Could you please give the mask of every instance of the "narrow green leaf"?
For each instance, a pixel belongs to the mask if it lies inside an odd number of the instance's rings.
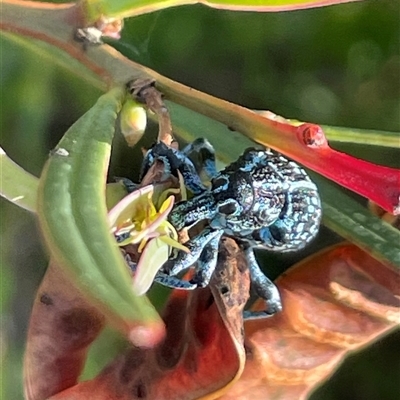
[[[358,0],[134,0],[86,0],[84,3],[87,21],[93,23],[102,16],[110,17],[123,18],[144,14],[167,8],[191,4],[203,4],[209,7],[239,11],[247,11],[270,12],[286,11],[309,8],[325,6],[355,1]]]
[[[1,30],[0,34],[1,40],[6,40],[14,44],[30,51],[42,60],[49,64],[58,66],[71,73],[76,75],[82,79],[85,80],[93,86],[104,91],[106,86],[95,73],[84,66],[83,63],[72,57],[59,47],[53,46],[43,41],[28,39]]]
[[[44,168],[39,187],[38,200],[38,213],[41,227],[52,257],[61,264],[80,288],[99,305],[104,313],[138,345],[151,345],[160,339],[163,331],[162,322],[153,307],[145,296],[138,297],[133,294],[130,276],[126,264],[114,239],[110,233],[105,200],[105,182],[116,118],[125,94],[123,88],[117,88],[99,98],[98,102],[69,129],[54,151]]]
[[[270,12],[287,11],[327,6],[355,1],[360,1],[358,0],[257,0],[214,0],[212,1],[204,0],[198,2],[215,8],[226,9],[238,11],[247,11]]]
[[[0,171],[1,175],[0,186],[0,195],[16,205],[29,211],[36,212],[36,204],[39,181],[39,179],[29,173],[15,163],[9,158],[0,146]],[[127,194],[125,187],[120,183],[108,183],[106,187],[106,199],[107,209],[109,210]]]
[[[348,143],[363,145],[386,147],[396,148],[400,148],[400,133],[396,132],[369,130],[323,125],[321,126],[329,141],[335,142]],[[290,120],[290,122],[294,122],[294,125],[300,125],[304,122]]]
[[[329,140],[336,142],[351,143],[365,145],[387,147],[396,148],[400,148],[400,132],[394,132],[370,130],[366,130],[350,128],[322,125],[322,127]]]
[[[0,148],[0,172],[1,176],[0,185],[0,195],[15,204],[29,211],[34,212],[36,209],[36,199],[39,180],[12,161],[6,154],[2,148]]]
[[[389,263],[400,269],[400,231],[375,216],[367,209],[355,200],[349,196],[332,183],[320,176],[310,173],[317,184],[321,195],[323,208],[323,224],[340,235],[358,246],[382,262]]]

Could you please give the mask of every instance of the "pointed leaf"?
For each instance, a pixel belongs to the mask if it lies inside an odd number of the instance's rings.
[[[121,88],[116,88],[101,97],[95,105],[70,128],[58,145],[45,166],[40,181],[38,197],[38,212],[40,224],[46,243],[55,261],[61,265],[73,280],[91,300],[95,302],[113,323],[138,345],[152,345],[162,337],[163,331],[162,323],[153,307],[145,297],[136,297],[132,291],[130,275],[128,268],[114,239],[110,234],[105,201],[105,182],[116,118],[125,94]]]
[[[1,195],[13,203],[29,211],[34,212],[36,209],[36,203],[37,191],[39,180],[35,177],[24,170],[10,159],[6,154],[2,148],[0,148],[1,191]]]
[[[392,132],[373,130],[369,130],[322,125],[322,128],[330,141],[335,142],[350,143],[373,146],[380,146],[394,148],[399,147],[399,136],[398,132]]]
[[[225,124],[232,130],[236,130],[258,143],[266,147],[270,147],[278,151],[329,179],[375,202],[386,210],[396,215],[400,212],[400,170],[374,164],[335,150],[330,147],[321,127],[315,124],[305,123],[299,126],[294,126],[288,121],[281,117],[267,117],[235,104],[221,100],[168,80],[159,79],[157,86],[165,95],[169,99],[188,108],[195,110]],[[228,136],[228,132],[224,131],[224,139]],[[331,168],[332,164],[336,168]]]
[[[348,2],[357,0],[258,0],[172,0],[168,1],[162,0],[143,0],[132,2],[132,0],[87,0],[84,2],[87,21],[93,23],[103,16],[122,18],[139,15],[171,7],[183,5],[200,3],[214,8],[241,11],[249,11],[270,12],[285,11],[324,6]]]

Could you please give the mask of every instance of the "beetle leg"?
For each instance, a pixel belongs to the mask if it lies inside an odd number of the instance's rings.
[[[188,290],[192,290],[197,288],[197,284],[194,284],[188,281],[183,280],[178,278],[174,276],[170,276],[162,272],[158,271],[154,279],[154,281],[163,285],[167,287]],[[137,263],[133,262],[129,254],[124,251],[124,258],[132,272],[136,273]]]
[[[175,174],[178,169],[183,177],[185,185],[196,195],[200,194],[207,190],[200,178],[192,161],[187,156],[187,155],[160,142],[153,146],[146,154],[143,161],[140,176],[141,181],[151,166],[153,165],[156,160],[162,161],[164,165],[164,175],[163,179],[167,179],[171,174]]]
[[[129,253],[125,252],[125,250],[122,250],[123,256],[130,269],[133,273],[135,272],[137,267],[137,263],[133,262]]]
[[[217,264],[219,243],[223,232],[221,229],[218,234],[213,237],[204,248],[199,257],[195,270],[196,272],[194,278],[189,282],[197,284],[198,287],[205,287],[208,285],[212,275],[215,269]]]
[[[165,286],[178,289],[191,290],[200,287],[205,287],[208,285],[217,263],[219,241],[224,231],[214,231],[209,237],[203,239],[209,241],[202,250],[197,261],[197,265],[195,269],[196,272],[194,278],[189,281],[186,281],[159,271],[155,277],[155,281]],[[183,265],[187,262],[191,264],[191,261],[184,260],[180,267],[184,267],[182,270],[187,269]],[[180,271],[173,270],[174,273],[179,273]],[[186,244],[189,248],[193,248],[190,245]],[[196,254],[197,252],[198,247],[196,247]]]
[[[206,186],[202,183],[201,179],[196,170],[192,162],[188,157],[184,156],[185,157],[178,169],[181,172],[185,185],[193,194],[198,195],[206,191],[207,190]]]
[[[206,175],[210,180],[216,176],[217,172],[215,158],[215,151],[213,147],[207,139],[203,138],[198,138],[187,146],[181,151],[189,157],[194,153],[196,153],[199,160],[199,174],[204,171]]]
[[[169,287],[175,289],[192,290],[196,288],[197,288],[197,284],[184,280],[174,276],[171,276],[159,271],[156,275],[154,279],[154,281],[163,285],[164,286]]]
[[[266,301],[267,307],[265,311],[244,311],[244,319],[253,319],[269,317],[282,310],[281,298],[278,290],[275,284],[263,274],[256,260],[253,249],[254,248],[248,247],[245,251],[246,258],[248,262],[249,271],[252,285],[257,295]]]
[[[216,237],[220,238],[223,232],[221,230],[217,230],[206,228],[201,233],[184,244],[189,250],[191,252],[187,253],[179,250],[176,257],[172,257],[161,267],[161,271],[166,273],[170,275],[177,275],[181,272],[191,267],[199,258],[204,248]]]
[[[215,200],[211,192],[206,192],[189,200],[183,201],[176,204],[168,217],[169,221],[178,232],[185,227],[189,227],[201,220],[212,219],[216,213]]]

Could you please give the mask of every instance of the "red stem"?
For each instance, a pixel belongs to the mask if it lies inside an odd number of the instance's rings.
[[[395,215],[400,214],[400,171],[396,169],[374,164],[335,150],[330,147],[321,127],[317,125],[306,123],[297,127],[284,122],[276,122],[280,125],[279,130],[285,134],[287,141],[286,145],[293,144],[292,150],[288,149],[284,152],[292,158],[329,179],[369,199],[378,204],[387,211]]]

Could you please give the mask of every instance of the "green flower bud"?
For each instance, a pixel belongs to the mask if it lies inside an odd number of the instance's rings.
[[[130,147],[134,146],[138,142],[142,136],[145,130],[147,122],[147,117],[145,109],[142,104],[139,103],[132,99],[127,99],[124,104],[121,111],[120,117],[120,121],[121,131]]]

